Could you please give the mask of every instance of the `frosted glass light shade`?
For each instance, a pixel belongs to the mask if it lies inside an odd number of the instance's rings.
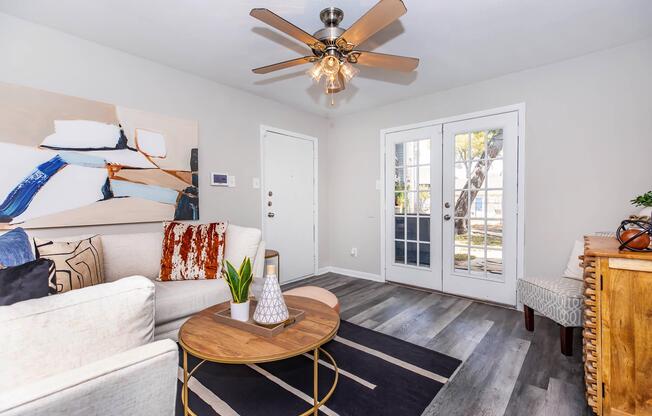
[[[340,64],[339,59],[333,56],[327,56],[322,59],[321,64],[322,70],[324,74],[330,77],[338,76],[337,75],[340,69]]]
[[[319,81],[324,74],[323,74],[321,62],[317,62],[306,72],[315,82],[319,82]]]
[[[359,73],[359,70],[352,65],[348,62],[344,61],[340,68],[340,73],[343,77],[346,82],[348,82]]]

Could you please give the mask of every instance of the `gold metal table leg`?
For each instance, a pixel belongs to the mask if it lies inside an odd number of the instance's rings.
[[[183,363],[184,377],[182,389],[182,400],[184,407],[184,416],[189,416],[189,411],[188,388],[188,369],[187,360],[188,362],[187,352],[183,349]]]
[[[318,407],[317,407],[319,399],[318,400],[319,395],[318,386],[318,379],[319,357],[319,350],[317,347],[314,351],[313,376],[314,374],[313,387],[313,396],[314,416],[318,416]]]
[[[331,355],[321,348],[319,348],[314,350],[313,361],[313,374],[314,378],[313,393],[313,401],[314,405],[308,410],[298,416],[303,416],[318,415],[318,410],[330,399],[336,388],[339,376],[339,370],[335,361]],[[335,375],[333,383],[326,395],[319,401],[318,380],[318,370],[320,353],[324,355],[330,362],[333,368]]]
[[[198,416],[190,409],[189,398],[189,381],[191,377],[200,366],[206,362],[206,360],[201,361],[190,371],[188,371],[188,354],[185,349],[182,348],[183,352],[183,364],[184,376],[182,390],[181,399],[183,404],[184,412],[184,416]]]

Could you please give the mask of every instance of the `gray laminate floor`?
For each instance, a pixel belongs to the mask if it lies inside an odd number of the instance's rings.
[[[329,273],[284,286],[284,290],[297,286],[314,285],[327,288],[337,295],[340,301],[342,319],[352,322],[455,357],[463,361],[457,372],[425,411],[423,415],[462,416],[520,415],[531,416],[579,416],[591,414],[584,401],[580,330],[575,330],[574,357],[567,357],[560,354],[558,325],[550,320],[536,316],[534,333],[525,330],[521,312],[446,295],[422,291],[391,284],[378,283]]]

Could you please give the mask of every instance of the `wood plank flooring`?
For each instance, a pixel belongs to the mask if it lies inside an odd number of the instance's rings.
[[[330,273],[283,286],[284,290],[297,286],[312,285],[328,288],[340,299],[342,319],[459,358],[463,363],[449,382],[435,398],[422,415],[499,416],[578,416],[591,415],[584,399],[580,330],[575,330],[574,357],[567,357],[560,354],[558,325],[543,317],[535,316],[535,332],[525,331],[522,312],[437,293],[431,293],[397,285],[374,282]]]

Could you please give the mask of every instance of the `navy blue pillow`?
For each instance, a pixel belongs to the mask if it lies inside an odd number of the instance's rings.
[[[50,259],[42,258],[17,266],[5,268],[0,268],[0,306],[10,305],[14,303],[26,300],[44,297],[56,292],[55,279],[56,281],[56,271],[54,262]]]
[[[32,250],[29,238],[22,228],[16,228],[0,236],[0,264],[6,267],[11,267],[16,266],[35,260],[34,254]]]

